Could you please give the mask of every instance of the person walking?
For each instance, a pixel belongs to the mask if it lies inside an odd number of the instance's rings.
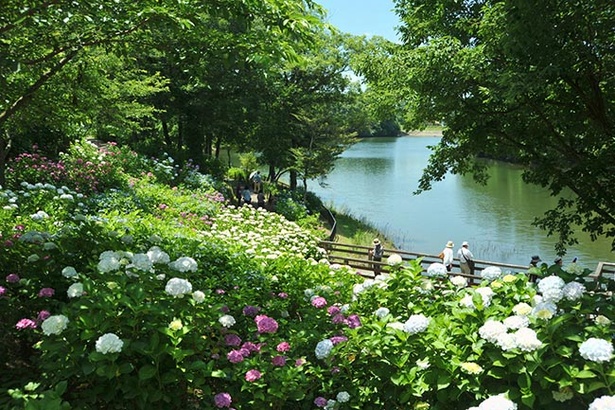
[[[453,253],[454,244],[453,242],[449,240],[439,256],[442,260],[442,262],[445,266],[447,270],[447,272],[451,272],[452,270],[454,256]]]
[[[457,257],[459,260],[459,266],[461,269],[461,273],[465,273],[467,275],[474,275],[474,256],[470,250],[470,245],[467,241],[463,241],[460,248],[457,252]]]

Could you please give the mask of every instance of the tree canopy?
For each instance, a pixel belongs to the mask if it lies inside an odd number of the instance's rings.
[[[395,0],[396,10],[403,22],[401,32],[404,44],[396,49],[380,75],[395,73],[388,80],[407,105],[407,126],[412,129],[433,122],[442,122],[445,126],[442,139],[435,148],[419,185],[418,192],[428,190],[434,182],[443,179],[447,172],[473,174],[478,182],[486,179],[486,163],[478,157],[512,160],[525,166],[524,181],[548,188],[553,195],[560,195],[559,206],[536,219],[535,224],[558,236],[558,250],[563,253],[566,246],[576,243],[575,229],[584,229],[594,238],[601,236],[615,238],[615,186],[611,183],[615,168],[615,36],[615,3],[605,0],[578,2],[555,0],[528,3],[512,1]]]

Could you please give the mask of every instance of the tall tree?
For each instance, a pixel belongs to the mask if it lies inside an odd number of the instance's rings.
[[[396,10],[403,22],[402,31],[404,46],[397,51],[390,64],[397,67],[397,89],[404,90],[413,128],[431,121],[443,121],[445,125],[443,137],[435,149],[420,181],[418,192],[429,189],[433,182],[443,179],[448,171],[461,174],[472,173],[479,182],[486,178],[485,164],[475,159],[480,155],[496,158],[510,158],[526,166],[525,181],[548,188],[554,196],[570,191],[573,195],[562,195],[557,207],[536,220],[537,225],[558,236],[558,251],[577,242],[573,231],[579,227],[593,236],[615,237],[615,186],[611,183],[615,169],[615,35],[615,2],[604,0],[578,2],[551,0],[536,2],[469,0],[395,0]]]

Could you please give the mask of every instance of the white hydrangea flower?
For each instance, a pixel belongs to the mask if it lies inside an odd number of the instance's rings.
[[[491,319],[489,319],[486,323],[479,328],[479,333],[480,337],[490,342],[495,343],[498,335],[507,332],[507,328],[502,322]]]
[[[416,365],[419,369],[424,370],[428,369],[430,366],[429,358],[424,358],[426,359],[417,359],[415,363],[416,363]]]
[[[116,252],[111,251],[107,251],[102,253],[99,257],[98,270],[102,273],[106,273],[118,270],[120,268],[120,264],[121,256]]]
[[[544,295],[545,291],[549,289],[557,289],[562,290],[565,285],[565,281],[561,278],[555,275],[551,275],[544,278],[540,280],[538,284],[538,288],[540,292]]]
[[[437,262],[436,263],[432,263],[428,268],[426,272],[426,275],[430,277],[445,277],[449,274],[448,273],[444,264]]]
[[[388,308],[384,307],[380,307],[373,313],[380,319],[382,319],[387,316],[390,312],[390,311]]]
[[[528,304],[524,302],[520,302],[522,303],[519,303],[513,307],[512,312],[520,316],[525,316],[529,315],[532,311],[532,307]]]
[[[327,404],[325,405],[324,410],[334,410],[336,407],[337,401],[333,399],[329,399],[328,401],[327,399]]]
[[[514,334],[517,343],[517,347],[523,351],[530,352],[536,350],[542,346],[542,341],[538,340],[536,332],[532,329],[525,327],[517,330]]]
[[[195,302],[198,304],[202,303],[205,299],[205,295],[204,292],[200,291],[194,291],[192,295]]]
[[[392,322],[387,324],[386,326],[396,330],[404,330],[404,324],[400,322],[396,321],[397,322]]]
[[[154,264],[164,263],[167,264],[170,262],[170,258],[168,254],[161,250],[161,248],[157,246],[153,246],[148,250],[147,255],[151,262]]]
[[[34,214],[31,214],[30,216],[32,220],[41,220],[49,218],[49,215],[44,211],[40,210]]]
[[[131,259],[131,264],[129,266],[141,271],[148,272],[153,268],[153,263],[147,254],[134,254]]]
[[[315,354],[318,359],[322,359],[327,358],[330,354],[333,348],[333,344],[331,340],[329,339],[325,339],[317,343],[315,350]]]
[[[409,318],[404,324],[404,329],[407,333],[412,334],[416,334],[422,332],[426,330],[430,322],[429,318],[422,314],[417,314],[409,317]]]
[[[197,263],[193,258],[189,257],[179,257],[176,261],[169,263],[169,267],[180,272],[197,272]]]
[[[218,320],[220,324],[226,328],[229,328],[233,326],[236,322],[236,321],[233,316],[229,315],[222,315]]]
[[[586,290],[585,286],[578,282],[574,281],[565,285],[563,289],[563,295],[567,300],[574,301],[578,300],[582,297]]]
[[[473,308],[475,307],[472,299],[472,295],[470,294],[466,294],[460,301],[460,305],[467,308]]]
[[[551,302],[556,303],[560,301],[564,296],[563,289],[552,287],[544,290],[542,294],[544,303],[545,302]]]
[[[177,297],[183,297],[183,295],[187,294],[192,292],[192,284],[188,281],[184,279],[174,277],[169,280],[166,285],[165,290],[167,294]]]
[[[517,410],[517,404],[508,399],[503,393],[499,395],[490,397],[479,404],[479,406],[474,408],[480,410]]]
[[[509,329],[513,329],[514,330],[522,328],[529,326],[529,319],[525,316],[518,315],[514,315],[514,316],[507,317],[503,322],[505,326]]]
[[[67,290],[67,294],[69,298],[81,297],[84,293],[84,288],[82,283],[76,282],[78,283],[72,283]]]
[[[78,274],[75,268],[71,266],[66,266],[68,267],[63,268],[62,273],[63,276],[68,279],[73,278],[78,276]]]
[[[121,352],[124,343],[118,336],[112,333],[106,333],[98,338],[95,344],[96,351],[103,354],[113,353],[117,353]]]
[[[574,397],[574,392],[569,388],[565,388],[558,391],[553,391],[552,394],[554,400],[560,402],[564,402],[570,400]]]
[[[537,318],[547,320],[552,318],[557,312],[557,307],[553,302],[544,301],[537,304],[532,310],[531,315]]]
[[[403,261],[402,257],[400,255],[396,254],[391,254],[387,259],[388,266],[389,265],[393,266],[401,264]]]
[[[588,410],[611,410],[615,409],[615,396],[607,396],[605,395],[595,399],[589,406]]]
[[[489,287],[480,287],[475,289],[475,291],[481,295],[484,307],[488,307],[490,306],[492,297],[494,294],[493,290]]]
[[[590,338],[583,342],[579,348],[579,352],[584,359],[599,363],[604,362],[608,362],[612,359],[613,353],[613,348],[612,343],[608,341],[603,339],[595,338]]]
[[[502,276],[502,272],[500,268],[495,266],[488,266],[480,272],[480,274],[481,278],[490,282],[500,278]]]
[[[460,366],[462,370],[463,371],[469,374],[479,374],[483,372],[484,370],[480,365],[474,362],[462,362]]]
[[[45,335],[59,334],[66,329],[69,322],[69,320],[66,316],[62,315],[53,315],[45,319],[41,325],[41,329]]]
[[[342,391],[337,394],[336,399],[338,402],[343,403],[348,402],[350,399],[350,395],[349,393],[345,391]]]
[[[468,281],[465,277],[457,275],[450,278],[452,284],[459,288],[466,287],[468,283]]]
[[[518,347],[516,338],[514,334],[506,333],[501,333],[496,336],[495,344],[504,351],[509,351]]]

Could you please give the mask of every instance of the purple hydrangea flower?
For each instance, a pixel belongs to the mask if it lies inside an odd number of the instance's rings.
[[[260,310],[260,308],[253,306],[248,305],[243,308],[243,313],[245,316],[254,317],[257,315]]]
[[[327,310],[328,314],[332,316],[334,316],[341,313],[341,311],[340,307],[336,306],[330,306]]]
[[[346,322],[349,328],[353,329],[361,326],[361,321],[359,316],[355,314],[352,315],[351,315],[347,318]]]
[[[230,407],[232,400],[231,395],[228,393],[224,392],[215,395],[214,398],[215,406],[219,408]]]
[[[38,296],[39,297],[53,297],[54,293],[55,295],[55,290],[52,288],[43,288],[39,291]]]
[[[346,322],[346,318],[343,314],[339,313],[335,315],[334,315],[332,319],[332,323],[335,324],[341,324]]]
[[[334,336],[330,338],[330,339],[334,346],[342,342],[344,342],[348,340],[348,338],[344,336]]]
[[[319,396],[314,401],[314,405],[315,405],[320,408],[324,408],[327,404],[327,399],[323,397]]]
[[[274,319],[269,317],[265,315],[259,315],[255,317],[256,326],[257,324],[258,333],[275,333],[278,328],[278,324]]]
[[[9,283],[15,283],[19,282],[20,278],[17,274],[13,273],[6,276],[6,281]]]
[[[225,337],[225,344],[228,346],[237,346],[241,345],[242,340],[241,339],[238,335],[234,334],[227,334]]]
[[[51,316],[50,312],[46,310],[43,310],[38,313],[37,320],[38,322],[42,322],[46,319]]]
[[[317,308],[322,308],[326,306],[327,304],[326,298],[318,296],[311,301],[312,306],[316,307]]]
[[[6,292],[6,288],[2,286],[0,286],[0,297],[5,295]]]
[[[279,356],[275,356],[272,358],[272,362],[273,366],[281,367],[285,365],[286,363],[286,358],[287,357],[278,355]]]

